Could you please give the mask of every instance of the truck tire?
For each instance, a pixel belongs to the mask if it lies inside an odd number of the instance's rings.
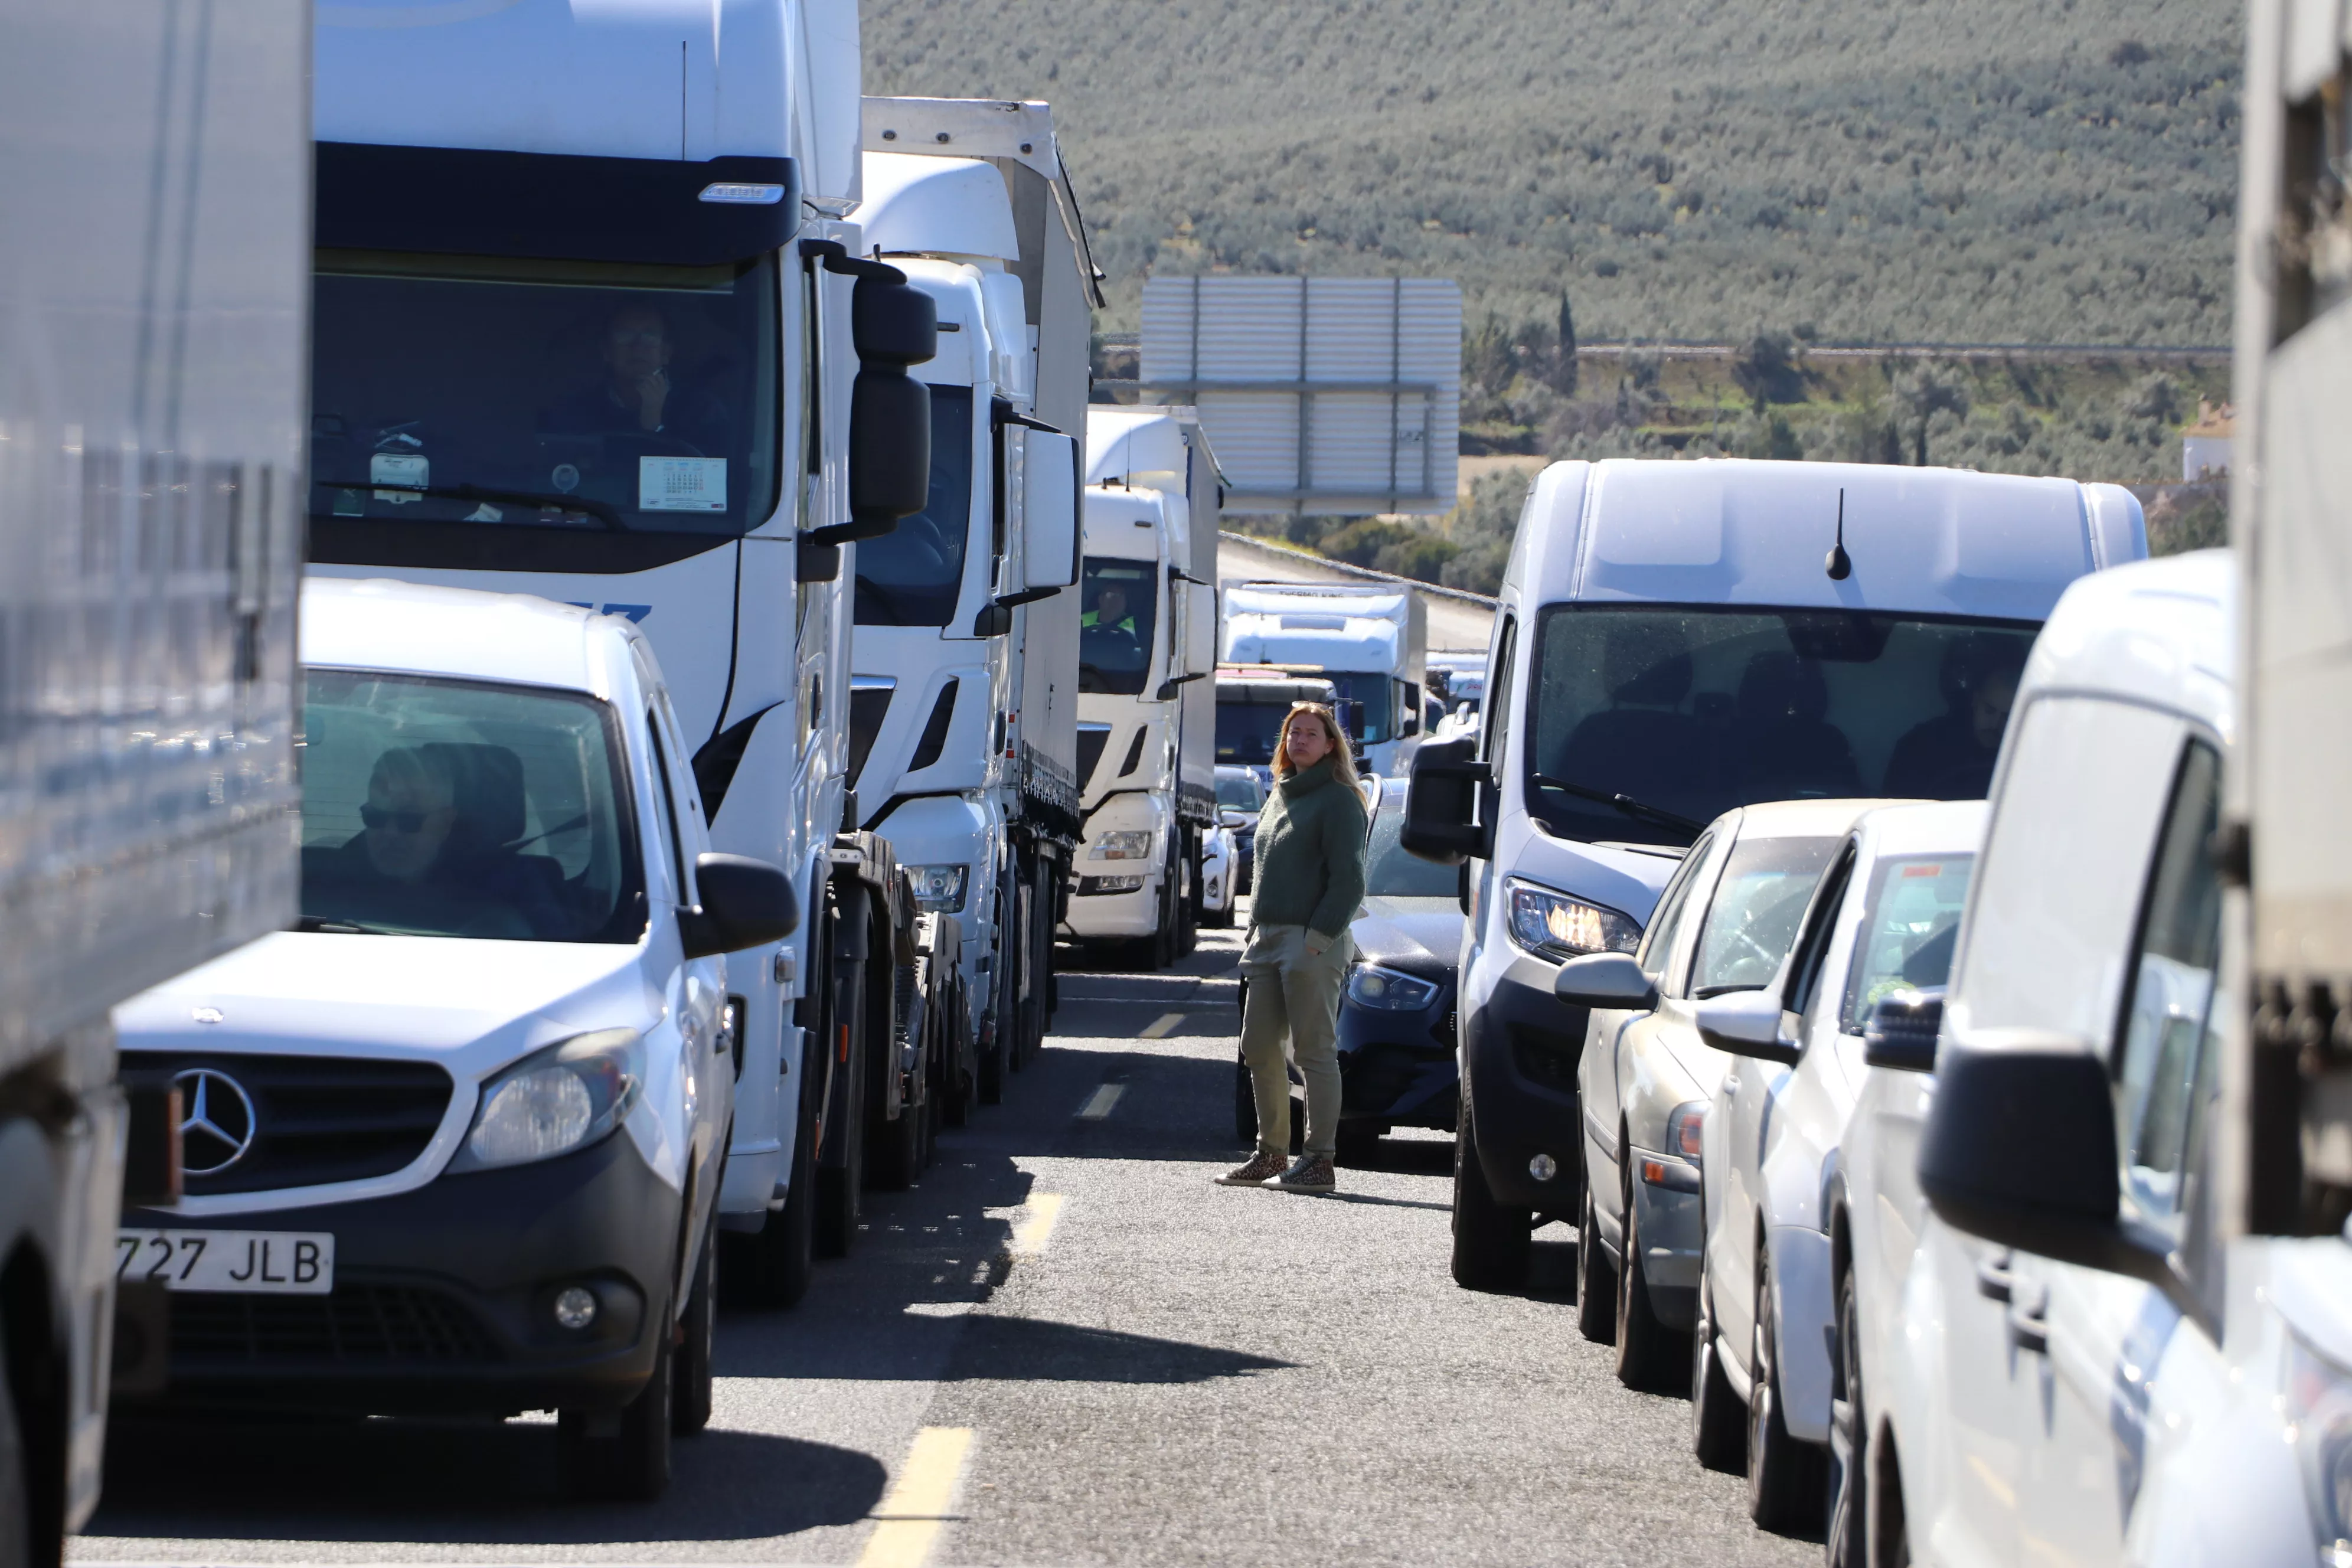
[[[1583,1183],[1579,1223],[1578,1253],[1577,1322],[1580,1332],[1589,1342],[1612,1344],[1615,1335],[1614,1299],[1616,1292],[1615,1272],[1600,1240],[1589,1169]]]
[[[845,1078],[845,1093],[836,1129],[844,1152],[838,1164],[817,1169],[815,1251],[820,1258],[837,1258],[849,1255],[862,1214],[862,1193],[866,1178],[866,1045],[862,1030],[864,961],[851,961],[842,966],[847,973],[835,974],[835,998],[848,1003],[851,1060],[835,1065]],[[828,1013],[827,1023],[837,1033],[844,1024],[838,1013]]]
[[[665,1327],[656,1329],[656,1360],[650,1376],[635,1398],[618,1412],[559,1411],[558,1441],[561,1467],[568,1493],[580,1501],[652,1501],[659,1499],[671,1479],[674,1380],[671,1339]],[[667,1325],[668,1310],[666,1301],[656,1324]]]
[[[670,1420],[674,1436],[693,1436],[706,1428],[712,1414],[717,1269],[715,1214],[699,1251],[681,1329],[683,1332],[674,1355]]]
[[[1533,1215],[1529,1209],[1503,1205],[1492,1194],[1480,1163],[1473,1114],[1465,1102],[1456,1145],[1453,1209],[1452,1276],[1458,1286],[1483,1291],[1508,1291],[1525,1288],[1531,1262]]]

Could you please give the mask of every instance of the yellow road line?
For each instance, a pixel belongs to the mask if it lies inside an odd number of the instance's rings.
[[[1053,1232],[1064,1202],[1062,1194],[1033,1193],[1025,1205],[1026,1215],[1014,1227],[1010,1239],[1010,1253],[1015,1257],[1034,1256],[1044,1250]]]
[[[1163,1015],[1141,1030],[1139,1037],[1150,1039],[1165,1038],[1183,1021],[1184,1015],[1181,1013],[1171,1013]]]
[[[1078,1120],[1101,1121],[1108,1116],[1123,1093],[1125,1085],[1121,1083],[1110,1082],[1100,1086],[1077,1113]]]
[[[927,1426],[917,1433],[901,1470],[871,1517],[879,1521],[858,1560],[858,1568],[922,1568],[943,1529],[955,1500],[973,1436],[971,1428]]]

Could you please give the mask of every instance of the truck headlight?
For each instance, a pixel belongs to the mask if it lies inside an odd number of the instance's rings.
[[[583,1035],[541,1050],[509,1068],[485,1086],[467,1138],[446,1169],[451,1173],[491,1169],[551,1158],[583,1147],[612,1132],[634,1105],[643,1084],[643,1037],[635,1029],[615,1028]]]
[[[1153,831],[1146,829],[1106,832],[1088,852],[1089,859],[1149,859],[1151,853]]]
[[[953,913],[961,911],[964,903],[970,868],[966,864],[903,866],[910,879],[919,908],[927,912]]]
[[[2325,1568],[2352,1568],[2352,1376],[2310,1349],[2297,1336],[2288,1336],[2284,1407],[2303,1479],[2318,1551],[2317,1561]]]
[[[1424,979],[1372,964],[1359,964],[1350,971],[1346,988],[1347,998],[1359,1006],[1381,1011],[1421,1011],[1432,1005],[1439,994],[1440,986]]]
[[[1642,938],[1642,925],[1621,913],[1515,878],[1506,879],[1509,931],[1514,942],[1532,953],[1557,961],[1599,952],[1633,952]]]

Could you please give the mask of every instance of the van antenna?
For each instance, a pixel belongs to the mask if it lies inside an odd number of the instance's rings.
[[[1852,560],[1843,542],[1843,520],[1844,493],[1842,487],[1839,491],[1835,544],[1825,559],[1825,573],[1831,580],[1841,582],[1848,578],[1852,571]]]

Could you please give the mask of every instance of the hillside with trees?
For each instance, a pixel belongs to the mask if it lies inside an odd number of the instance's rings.
[[[1401,273],[1459,278],[1474,321],[1549,322],[1565,291],[1583,339],[1746,342],[1763,332],[1818,342],[2072,342],[2214,345],[2227,341],[2240,39],[2237,0],[866,0],[868,90],[1052,100],[1112,298],[1106,328],[1132,328],[1140,280],[1151,272]]]

